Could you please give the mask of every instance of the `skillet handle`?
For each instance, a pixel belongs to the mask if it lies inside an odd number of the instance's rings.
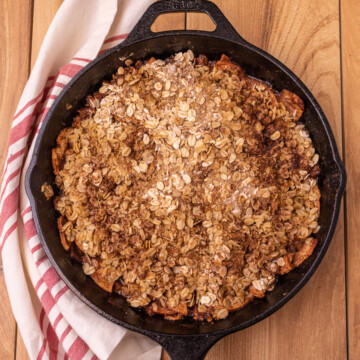
[[[247,43],[237,32],[220,10],[214,3],[206,0],[161,0],[163,1],[158,1],[149,6],[149,7],[140,19],[126,39],[123,44],[125,45],[150,38],[161,37],[165,35],[178,35],[185,34],[204,35],[211,34],[211,36],[218,37],[225,39],[242,43]],[[206,13],[215,22],[216,28],[213,32],[193,30],[180,30],[157,32],[156,33],[151,31],[151,26],[159,15],[167,13],[173,13],[176,12],[197,12]]]
[[[149,336],[160,344],[168,353],[171,359],[172,360],[204,360],[207,353],[214,344],[227,334],[216,335],[210,334],[188,335],[184,336],[175,335],[166,335],[164,334],[154,335],[146,334]]]

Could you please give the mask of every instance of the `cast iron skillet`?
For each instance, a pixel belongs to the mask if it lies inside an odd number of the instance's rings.
[[[167,350],[173,360],[202,359],[213,344],[224,336],[252,325],[272,314],[293,297],[306,283],[319,265],[329,245],[335,229],[339,213],[341,199],[345,188],[346,176],[329,123],[319,105],[308,89],[288,68],[268,54],[245,41],[236,31],[214,4],[205,0],[182,1],[176,0],[164,0],[151,5],[124,42],[94,60],[75,76],[58,97],[46,116],[36,142],[32,160],[26,175],[26,190],[29,197],[37,230],[46,253],[55,269],[73,292],[85,303],[104,317],[126,328],[146,335],[158,342]],[[270,82],[276,90],[288,89],[304,99],[305,109],[302,120],[310,131],[315,147],[320,155],[321,175],[319,181],[321,193],[321,211],[319,221],[321,228],[317,235],[318,244],[312,255],[300,266],[289,273],[280,277],[274,291],[268,293],[264,299],[256,299],[244,308],[231,314],[225,319],[211,323],[186,320],[173,322],[157,316],[151,317],[140,311],[130,307],[124,299],[119,296],[109,294],[99,288],[90,278],[85,276],[79,264],[71,260],[61,245],[56,223],[57,215],[52,202],[46,200],[40,189],[43,182],[54,183],[54,178],[51,162],[51,151],[62,128],[69,125],[79,109],[84,106],[87,95],[95,92],[104,79],[110,79],[112,74],[123,64],[124,58],[145,59],[150,57],[165,58],[179,51],[192,49],[196,55],[205,54],[211,59],[219,59],[223,52],[244,68],[249,75]],[[216,30],[212,32],[196,31],[170,31],[158,33],[151,32],[150,27],[159,14],[179,11],[205,12],[211,17],[216,25]],[[65,104],[72,104],[71,110]]]

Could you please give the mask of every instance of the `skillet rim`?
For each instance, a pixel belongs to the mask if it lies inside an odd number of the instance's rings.
[[[47,114],[40,129],[34,148],[33,155],[25,176],[25,188],[30,201],[31,208],[33,209],[33,216],[38,235],[51,264],[65,283],[72,291],[78,297],[86,304],[95,311],[107,319],[126,328],[149,336],[161,342],[157,337],[162,336],[181,338],[186,338],[203,337],[204,335],[215,336],[219,339],[224,336],[246,328],[264,319],[275,312],[284,305],[301,290],[316,270],[324,256],[328,248],[333,237],[339,216],[342,196],[344,192],[346,183],[346,176],[345,169],[340,157],[330,125],[323,111],[313,95],[305,85],[294,73],[278,60],[264,51],[244,41],[236,41],[229,39],[225,39],[221,36],[209,32],[197,31],[172,31],[160,33],[134,42],[126,41],[118,45],[96,58],[76,74],[57,97]],[[311,264],[301,279],[289,292],[273,305],[260,314],[240,324],[231,326],[227,328],[218,330],[195,334],[177,334],[144,329],[140,327],[127,323],[102,310],[89,299],[83,295],[81,291],[77,289],[65,275],[62,271],[48,248],[46,240],[42,232],[37,209],[36,201],[31,189],[31,178],[38,161],[39,151],[44,134],[46,135],[46,129],[51,118],[58,104],[65,95],[70,87],[76,82],[91,68],[103,60],[108,56],[128,46],[143,42],[152,39],[174,35],[199,36],[205,36],[209,38],[215,38],[228,41],[247,48],[270,61],[290,78],[304,93],[316,112],[318,119],[323,125],[326,131],[325,135],[329,141],[331,152],[331,156],[337,167],[337,172],[339,176],[339,183],[334,203],[334,209],[327,232],[326,236],[316,257],[312,260]]]

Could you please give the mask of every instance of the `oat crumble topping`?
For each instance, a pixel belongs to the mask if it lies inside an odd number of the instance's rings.
[[[54,196],[54,192],[52,186],[47,183],[44,183],[41,187],[41,192],[43,193],[47,200],[51,200],[49,199]]]
[[[146,307],[149,314],[160,314],[173,321],[189,315],[198,320],[224,319],[232,311],[241,308],[255,297],[262,297],[274,287],[277,274],[284,274],[302,263],[313,251],[317,242],[312,236],[319,228],[317,221],[320,209],[320,194],[317,183],[319,157],[304,126],[299,120],[304,109],[301,99],[287,90],[277,93],[268,84],[246,76],[243,70],[224,55],[216,62],[211,62],[204,56],[195,57],[191,51],[177,54],[165,61],[153,59],[119,68],[112,81],[104,83],[97,93],[88,97],[86,107],[81,110],[71,126],[62,131],[53,150],[53,165],[60,194],[54,203],[61,215],[58,222],[62,245],[83,263],[83,270],[103,289],[124,295],[133,307]]]

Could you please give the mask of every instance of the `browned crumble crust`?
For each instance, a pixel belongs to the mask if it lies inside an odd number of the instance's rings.
[[[53,150],[53,165],[60,194],[54,203],[61,216],[58,222],[62,245],[83,263],[83,269],[102,289],[124,295],[133,307],[146,307],[149,314],[161,314],[172,321],[188,315],[200,320],[223,319],[229,312],[241,308],[255,297],[262,297],[275,286],[276,274],[284,274],[302,263],[313,251],[317,241],[311,235],[318,230],[320,192],[315,181],[319,172],[317,155],[304,125],[298,121],[304,109],[301,99],[287,90],[277,93],[267,84],[249,77],[224,55],[216,62],[209,62],[205,56],[194,59],[192,52],[180,53],[165,61],[153,59],[124,68],[120,67],[110,83],[104,83],[98,92],[88,97],[86,107],[81,110],[71,126],[62,131]]]
[[[49,199],[54,196],[54,192],[52,186],[47,183],[44,183],[41,187],[41,192],[43,193],[47,200],[51,200]]]

